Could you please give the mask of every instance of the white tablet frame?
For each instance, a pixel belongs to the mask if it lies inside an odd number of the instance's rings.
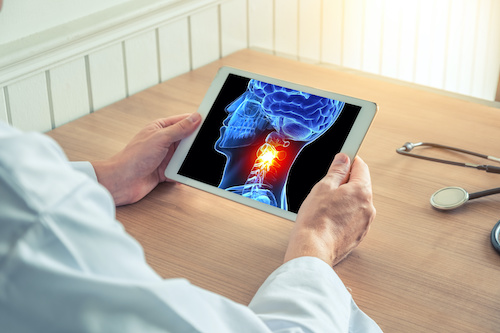
[[[347,154],[352,162],[374,118],[378,108],[375,103],[306,86],[230,67],[221,67],[209,88],[198,110],[202,117],[202,123],[193,134],[181,141],[174,154],[165,171],[165,176],[170,179],[217,195],[258,209],[290,220],[295,221],[297,214],[293,212],[289,211],[256,201],[211,185],[183,176],[178,173],[195,139],[220,91],[229,75],[233,74],[247,78],[256,80],[332,99],[337,100],[350,104],[361,107],[357,117],[340,151]]]

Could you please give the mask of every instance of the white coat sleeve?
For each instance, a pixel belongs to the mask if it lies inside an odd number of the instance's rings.
[[[96,181],[97,181],[97,177],[94,169],[91,163],[87,161],[74,161],[69,163],[74,170],[81,172],[85,174],[92,179]]]
[[[124,229],[116,219],[112,197],[104,188],[81,172],[75,172],[56,143],[47,137],[37,134],[23,134],[0,123],[0,321],[5,332],[218,332],[306,332],[319,326],[309,325],[314,320],[325,320],[331,307],[324,307],[324,311],[317,314],[307,311],[316,311],[311,304],[325,299],[318,299],[313,285],[304,285],[306,278],[297,286],[290,275],[302,271],[307,265],[313,274],[321,266],[308,259],[292,261],[279,268],[264,285],[255,298],[251,308],[192,285],[184,279],[162,279],[147,265],[142,248]],[[343,313],[351,313],[351,309],[342,308],[352,300],[340,290],[345,300],[339,307]],[[285,297],[293,298],[292,304],[282,308]],[[305,303],[303,317],[293,318]],[[303,294],[303,288],[312,288],[310,292]],[[326,282],[325,288],[336,287]],[[290,314],[282,317],[281,312]]]
[[[317,258],[311,257],[301,257],[292,260],[283,265],[270,275],[257,292],[249,306],[266,324],[272,331],[281,332],[382,332],[377,324],[369,317],[359,309],[340,279],[329,265]]]

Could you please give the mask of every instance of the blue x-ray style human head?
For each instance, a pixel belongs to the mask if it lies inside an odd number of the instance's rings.
[[[269,204],[287,210],[286,189],[286,181],[293,162],[304,147],[315,140],[327,131],[335,122],[344,106],[344,102],[334,100],[254,80],[250,80],[245,92],[226,107],[227,117],[224,121],[220,131],[220,136],[215,145],[216,150],[226,156],[227,160],[223,175],[219,187],[255,200]]]

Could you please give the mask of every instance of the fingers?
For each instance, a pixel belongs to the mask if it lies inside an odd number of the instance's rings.
[[[161,128],[165,128],[170,126],[190,116],[192,114],[188,113],[186,113],[184,114],[175,115],[165,118],[161,118],[154,121],[154,123],[157,123]]]
[[[338,153],[333,160],[331,165],[325,178],[329,180],[331,185],[336,188],[342,184],[347,182],[349,175],[349,171],[350,167],[349,158],[346,154],[342,153]]]
[[[164,144],[167,147],[173,143],[179,141],[183,139],[192,133],[199,125],[201,121],[201,115],[198,113],[194,113],[190,115],[181,115],[168,118],[160,120],[160,121],[164,128],[161,132],[165,140]]]
[[[370,172],[367,164],[357,155],[351,167],[349,164],[349,158],[346,154],[342,153],[338,153],[335,157],[328,171],[327,177],[338,187],[342,184],[349,182],[350,183],[354,183],[371,184]]]
[[[350,175],[349,180],[350,183],[358,183],[362,184],[371,188],[371,179],[368,165],[360,158],[362,157],[357,156],[354,161],[352,166]]]
[[[359,244],[366,234],[375,215],[375,210],[372,200],[371,184],[368,166],[361,158],[356,157],[351,167],[347,155],[339,152],[335,157],[325,178],[318,182],[300,207],[285,257],[285,261],[301,256],[315,256],[334,266],[339,262]]]

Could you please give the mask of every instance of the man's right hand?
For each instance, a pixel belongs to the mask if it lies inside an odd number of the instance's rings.
[[[371,181],[368,166],[361,158],[356,157],[350,169],[348,156],[339,152],[332,163],[326,176],[314,186],[299,210],[294,228],[291,235],[285,257],[285,262],[301,256],[312,256],[317,257],[333,266],[343,259],[359,244],[366,234],[375,216],[375,208],[373,207]]]

